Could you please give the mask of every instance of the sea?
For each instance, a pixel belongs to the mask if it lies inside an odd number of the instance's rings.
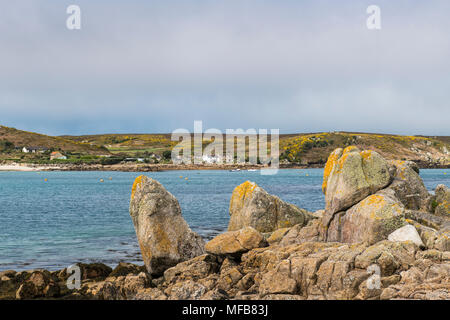
[[[120,261],[143,265],[133,225],[128,210],[133,180],[143,173],[131,172],[97,172],[0,172],[0,271],[12,269],[17,271],[43,268],[49,270],[58,270],[78,262],[87,263],[100,262],[115,267]],[[235,187],[247,180],[255,182],[269,193],[279,196],[283,200],[311,211],[315,211],[324,208],[324,196],[321,190],[323,169],[282,169],[275,175],[261,175],[259,171],[243,171],[233,172],[221,170],[171,171],[144,173],[160,182],[179,200],[183,216],[191,228],[207,240],[226,230],[229,219],[229,203],[232,192]],[[450,169],[423,169],[420,173],[427,188],[432,192],[438,183],[450,186]]]

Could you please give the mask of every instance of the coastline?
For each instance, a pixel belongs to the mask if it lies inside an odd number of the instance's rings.
[[[194,170],[245,170],[254,169],[258,170],[263,169],[270,169],[270,166],[258,165],[246,165],[235,164],[229,165],[225,164],[219,165],[189,165],[159,164],[133,164],[116,164],[112,165],[90,164],[75,165],[73,164],[60,164],[44,165],[31,164],[9,165],[0,164],[0,171],[19,171],[23,172],[28,171],[109,171],[132,172],[154,172],[161,171]],[[290,165],[280,165],[280,169],[298,169],[319,168],[323,168],[323,166],[312,166]]]
[[[254,169],[258,170],[263,169],[270,169],[270,167],[266,165],[234,164],[206,165],[187,165],[183,164],[179,165],[169,164],[140,164],[132,163],[108,165],[94,164],[57,164],[41,165],[29,163],[22,164],[0,164],[0,172],[5,171],[27,172],[40,171],[108,171],[131,172],[150,172],[186,170],[245,170]],[[291,164],[280,164],[279,169],[311,169],[324,168],[323,164],[311,164],[307,165]],[[450,169],[450,165],[439,165],[431,163],[420,162],[416,162],[420,169]]]
[[[0,172],[10,171],[15,172],[53,171],[107,171],[130,172],[150,172],[173,171],[198,170],[234,170],[238,169],[243,171],[251,169],[261,170],[262,169],[271,169],[267,166],[257,165],[190,165],[156,164],[135,165],[137,164],[127,165],[58,165],[54,165],[40,166],[32,164],[26,164],[24,165],[0,165]],[[291,164],[289,165],[280,165],[279,169],[323,169],[323,166],[319,165],[311,165],[307,166]],[[419,166],[420,169],[450,169],[450,165],[445,166]]]
[[[437,185],[433,194],[426,189],[415,163],[402,161],[388,161],[372,150],[361,151],[353,147],[345,150],[338,149],[329,157],[326,168],[332,164],[333,170],[324,173],[325,188],[325,208],[312,212],[284,201],[252,182],[246,181],[235,187],[230,198],[228,229],[207,241],[191,229],[183,217],[178,200],[158,181],[142,175],[136,178],[132,187],[129,210],[144,264],[121,262],[114,268],[101,262],[75,264],[59,270],[33,269],[22,271],[6,270],[0,272],[0,299],[38,299],[143,300],[387,300],[393,299],[448,300],[450,249],[449,209],[450,189],[444,184]],[[79,287],[73,286],[71,274],[78,269]],[[358,195],[362,181],[367,183],[372,189]],[[411,202],[409,194],[417,194],[417,202]],[[373,266],[377,267],[378,273],[373,273]],[[177,168],[181,167],[170,165],[164,167]],[[200,166],[204,168],[222,166]]]
[[[0,165],[0,172],[3,171],[9,171],[24,172],[39,171],[43,171],[47,168],[45,167],[39,167],[31,166],[27,164],[28,165]]]

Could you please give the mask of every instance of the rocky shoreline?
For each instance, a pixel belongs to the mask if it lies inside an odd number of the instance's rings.
[[[26,164],[16,164],[0,165],[0,171],[107,171],[130,172],[155,172],[164,171],[187,170],[229,170],[268,169],[269,167],[265,165],[235,164],[219,164],[209,165],[205,164],[199,165],[187,165],[183,164],[179,165],[171,164],[140,164],[134,163],[109,165],[93,164],[50,164],[44,165],[28,163]],[[311,169],[324,168],[324,165],[319,163],[304,165],[289,163],[281,163],[279,166],[280,169]],[[417,166],[421,169],[450,169],[450,165],[446,165],[423,162],[416,162]]]
[[[154,172],[165,171],[188,170],[231,170],[266,169],[270,167],[262,165],[239,164],[207,165],[188,165],[180,164],[182,165],[168,164],[146,164],[128,163],[126,164],[103,165],[99,164],[56,164],[46,165],[32,164],[0,165],[0,171],[107,171],[130,172]],[[304,166],[286,165],[280,165],[280,168],[308,168]]]
[[[373,151],[348,147],[335,150],[329,157],[324,170],[323,190],[326,201],[324,210],[313,212],[294,206],[267,192],[253,182],[247,181],[236,187],[230,199],[230,218],[228,230],[207,242],[191,230],[183,218],[177,199],[156,180],[143,176],[138,177],[133,186],[130,204],[130,216],[135,228],[145,267],[121,262],[114,270],[104,264],[78,264],[81,271],[81,288],[69,290],[70,273],[65,269],[57,271],[36,270],[20,272],[10,271],[0,272],[0,299],[104,299],[173,300],[196,299],[207,300],[240,299],[301,300],[334,299],[338,300],[415,299],[423,300],[450,299],[450,189],[444,185],[438,185],[434,194],[428,193],[419,175],[419,168],[415,163],[407,161],[389,161]]]

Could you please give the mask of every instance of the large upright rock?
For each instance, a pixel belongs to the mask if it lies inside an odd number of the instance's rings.
[[[430,209],[430,204],[431,196],[427,190],[419,174],[419,169],[415,163],[410,161],[405,161],[393,160],[388,162],[394,172],[394,179],[388,188],[393,190],[397,199],[399,199],[407,209],[427,211]]]
[[[436,205],[434,213],[441,216],[445,217],[450,218],[450,189],[446,186],[442,184],[441,184],[436,187],[435,192],[435,200]]]
[[[299,224],[305,226],[312,217],[308,211],[297,207],[296,206],[283,201],[277,197],[269,194],[263,189],[253,182],[247,181],[235,188],[230,201],[230,219],[228,227],[228,231],[235,231],[249,226],[254,228],[258,231],[263,233],[272,232],[280,228],[284,228],[293,226]]]
[[[369,196],[345,212],[336,213],[327,230],[327,241],[332,241],[350,243],[364,242],[369,244],[373,244],[379,241],[387,239],[392,232],[406,224],[404,216],[405,212],[404,206],[389,192],[380,191],[380,192]]]
[[[144,262],[149,273],[155,275],[161,275],[164,271],[180,262],[193,258],[204,253],[204,242],[200,236],[191,230],[181,214],[181,210],[177,199],[170,193],[156,180],[143,176],[139,176],[135,181],[132,190],[130,206],[130,214],[132,218],[136,232]]]
[[[326,204],[325,209],[319,228],[321,240],[326,240],[328,235],[328,229],[332,221],[336,215],[342,216],[345,211],[368,196],[387,186],[390,182],[392,178],[392,173],[386,160],[376,152],[369,150],[361,151],[353,145],[343,150],[339,148],[333,151],[330,155],[324,170],[324,177],[322,189],[325,194],[325,200]]]
[[[331,215],[335,213],[349,208],[369,195],[374,193],[388,185],[391,180],[388,163],[383,157],[376,152],[371,150],[361,151],[353,146],[345,148],[341,153],[340,149],[336,149],[330,156],[325,167],[323,189],[325,193],[326,205],[326,214]]]

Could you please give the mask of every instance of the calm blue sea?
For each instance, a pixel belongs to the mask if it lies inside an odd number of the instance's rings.
[[[20,270],[43,268],[54,270],[66,267],[77,262],[101,262],[114,266],[121,261],[142,264],[133,226],[128,210],[131,187],[134,180],[141,173],[110,172],[0,172],[0,271],[9,269]],[[160,181],[179,201],[185,218],[193,230],[208,239],[226,229],[229,218],[228,207],[231,194],[235,187],[246,180],[254,181],[270,193],[277,195],[282,199],[303,208],[313,211],[324,208],[324,197],[321,191],[323,169],[281,170],[275,176],[262,176],[259,172],[199,171],[176,171],[149,173],[145,174]],[[421,170],[421,175],[428,189],[433,190],[438,183],[450,184],[450,170],[433,170]]]

